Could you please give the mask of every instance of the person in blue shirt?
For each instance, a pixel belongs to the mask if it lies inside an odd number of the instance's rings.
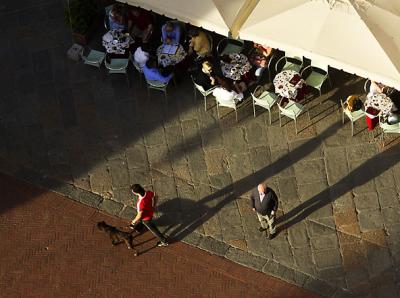
[[[163,74],[157,66],[157,61],[152,56],[146,63],[143,67],[143,73],[147,81],[159,81],[164,83],[168,83],[172,78],[174,74],[171,73],[167,75]]]
[[[164,44],[178,44],[180,43],[181,31],[180,25],[175,23],[169,22],[165,22],[167,23],[162,26],[162,39]]]
[[[127,24],[126,19],[124,15],[124,7],[120,4],[116,4],[115,3],[109,13],[109,24],[110,30],[127,30]]]

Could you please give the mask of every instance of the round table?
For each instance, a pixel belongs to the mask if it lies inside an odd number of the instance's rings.
[[[235,53],[233,53],[228,55],[232,59],[232,63],[227,63],[223,61],[220,62],[223,75],[227,78],[231,79],[235,81],[240,80],[242,76],[243,75],[250,71],[252,67],[247,57],[243,54]]]
[[[113,54],[125,54],[125,50],[129,48],[130,44],[134,42],[132,38],[128,33],[124,33],[123,30],[115,29],[116,30],[111,30],[104,34],[102,38],[102,43],[108,53]]]
[[[300,74],[292,70],[285,70],[277,74],[273,81],[275,89],[275,93],[285,98],[291,99],[295,100],[298,94],[298,91],[305,85],[305,81],[301,78]]]
[[[186,57],[186,53],[182,45],[179,44],[175,54],[166,54],[162,52],[164,44],[157,48],[157,51],[158,63],[164,67],[171,66],[175,65],[181,62]]]
[[[364,105],[365,105],[366,108],[371,107],[381,112],[383,117],[386,118],[389,114],[393,108],[394,105],[392,100],[389,97],[382,93],[376,93],[374,94],[368,94]]]

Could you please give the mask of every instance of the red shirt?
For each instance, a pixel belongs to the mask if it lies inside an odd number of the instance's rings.
[[[151,220],[153,216],[154,210],[154,209],[153,203],[154,193],[150,191],[146,191],[145,196],[139,199],[137,203],[137,208],[138,212],[142,212],[142,220]]]

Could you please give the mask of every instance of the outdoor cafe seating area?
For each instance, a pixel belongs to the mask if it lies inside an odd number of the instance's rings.
[[[304,114],[308,114],[308,108],[311,101],[334,87],[330,77],[331,66],[321,61],[310,59],[283,49],[275,49],[266,44],[261,44],[251,41],[231,38],[176,20],[143,9],[118,2],[104,8],[104,31],[101,42],[102,48],[93,48],[85,47],[80,53],[83,63],[105,70],[108,75],[124,75],[127,82],[127,88],[131,88],[135,78],[135,88],[142,86],[142,79],[146,82],[149,100],[153,90],[162,92],[168,103],[168,89],[177,88],[189,74],[193,84],[195,99],[200,94],[204,100],[204,107],[207,111],[207,101],[215,101],[215,107],[220,118],[220,109],[233,109],[238,122],[238,109],[246,103],[252,103],[254,117],[257,117],[256,106],[266,109],[269,115],[269,121],[271,125],[271,110],[276,108],[279,114],[279,124],[284,116],[294,121],[296,134],[298,133],[297,120]],[[343,122],[348,118],[354,135],[354,121],[363,120],[371,131],[378,127],[382,130],[381,137],[386,133],[400,133],[400,117],[398,109],[400,94],[398,90],[366,78],[364,88],[357,94],[348,94],[348,98],[338,98],[336,102],[341,104]],[[135,69],[135,76],[128,72],[129,68]]]

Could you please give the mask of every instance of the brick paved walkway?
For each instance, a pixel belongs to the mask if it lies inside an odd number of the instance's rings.
[[[257,109],[257,117],[253,118],[251,105],[245,104],[239,108],[239,123],[235,122],[234,114],[225,109],[221,111],[223,118],[218,120],[214,100],[208,99],[208,110],[204,111],[202,100],[194,101],[191,81],[184,79],[177,87],[171,86],[167,105],[160,94],[153,92],[148,100],[145,88],[139,85],[137,74],[130,69],[131,88],[128,88],[124,78],[104,75],[94,68],[67,60],[66,53],[71,44],[69,32],[64,22],[63,0],[8,1],[0,7],[0,66],[0,170],[66,194],[76,200],[123,218],[131,218],[134,213],[128,188],[131,183],[139,183],[156,191],[161,198],[159,223],[170,235],[221,256],[328,296],[337,295],[344,289],[360,295],[395,297],[400,291],[400,196],[399,140],[394,136],[386,138],[387,146],[382,150],[378,138],[366,130],[365,121],[358,121],[355,126],[356,135],[351,138],[349,122],[342,125],[339,100],[350,94],[362,92],[363,80],[348,74],[332,70],[333,88],[308,104],[311,121],[305,115],[298,120],[299,134],[295,136],[293,122],[284,121],[283,127],[279,127],[277,109],[273,109],[271,126],[264,110]],[[248,207],[248,192],[265,179],[276,191],[280,199],[278,224],[282,232],[272,241],[267,241],[257,230],[258,220]],[[99,43],[102,30],[100,26],[94,41]],[[60,181],[45,180],[52,176]],[[22,168],[9,167],[10,162]],[[9,209],[16,203],[10,200]]]
[[[154,248],[155,240],[149,232],[137,238],[138,250],[143,253],[135,258],[123,245],[112,247],[106,235],[93,228],[96,222],[103,220],[118,226],[126,223],[101,213],[97,210],[72,201],[54,193],[41,190],[6,176],[0,174],[0,184],[1,194],[0,209],[9,199],[18,202],[14,208],[0,214],[0,238],[3,239],[0,257],[0,289],[2,297],[305,297],[309,298],[318,296],[305,290],[233,263],[182,243],[176,243],[166,248]]]

